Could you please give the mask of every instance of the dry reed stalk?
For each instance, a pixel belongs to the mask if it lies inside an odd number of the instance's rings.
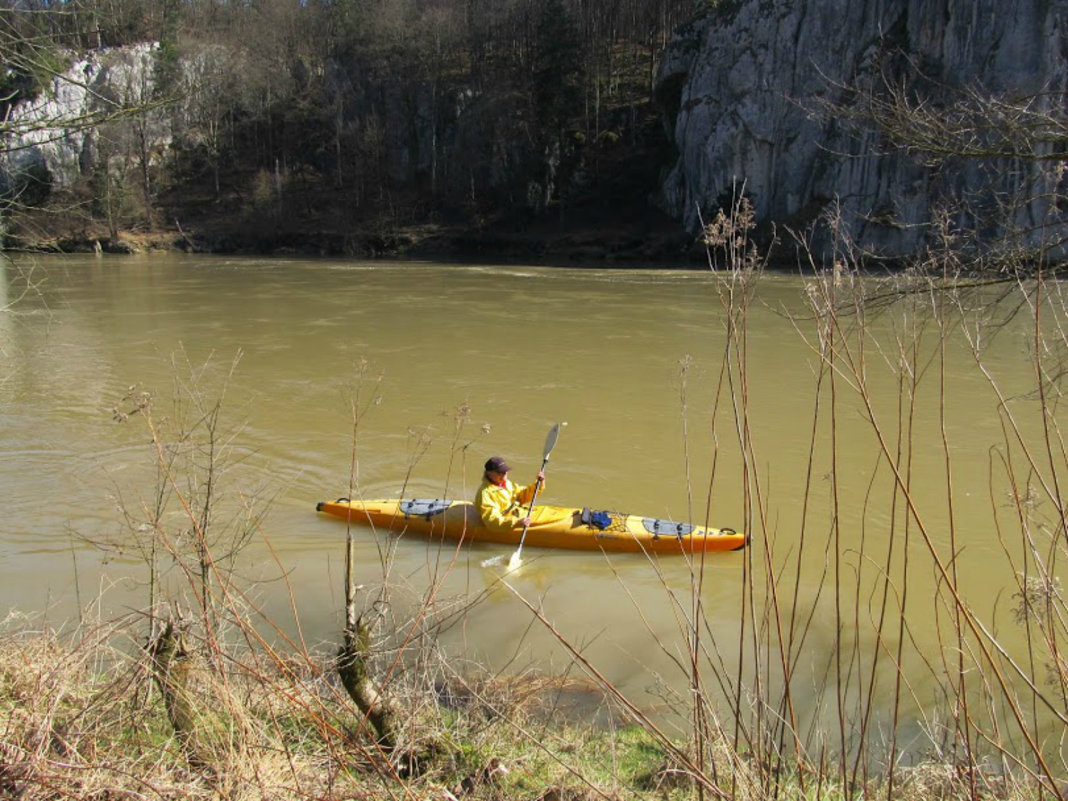
[[[729,671],[699,632],[712,630],[700,599],[703,565],[692,564],[692,594],[688,606],[664,583],[688,646],[687,673],[691,697],[678,699],[692,714],[691,737],[699,752],[686,764],[705,772],[704,749],[717,740],[716,711],[727,707],[735,752],[745,745],[753,772],[717,775],[716,785],[732,796],[788,797],[797,790],[907,798],[924,785],[941,797],[973,799],[998,790],[1019,794],[1029,781],[1040,796],[1063,799],[1065,790],[1040,734],[1040,718],[1068,721],[1068,673],[1061,643],[1068,637],[1068,615],[1051,573],[1068,542],[1062,486],[1068,452],[1052,399],[1065,372],[1065,325],[1035,326],[1036,382],[1051,389],[1036,393],[1044,433],[1034,453],[1010,413],[1011,402],[1001,394],[1000,409],[1007,422],[1006,448],[1018,447],[1029,475],[1012,476],[1014,487],[1038,486],[1051,507],[1048,528],[1041,536],[1028,507],[1031,490],[1016,492],[1025,565],[1018,569],[1019,622],[1034,631],[1026,670],[1014,660],[994,633],[995,621],[982,619],[967,599],[965,577],[958,572],[957,469],[948,421],[952,413],[945,348],[964,321],[950,258],[941,264],[939,279],[888,292],[860,278],[860,255],[844,240],[837,268],[811,280],[812,348],[819,364],[800,535],[790,552],[793,575],[785,574],[772,537],[754,537],[754,548],[746,554],[737,666]],[[829,444],[829,571],[818,589],[834,601],[833,643],[825,683],[837,730],[803,730],[792,700],[817,608],[799,597],[817,460],[817,440],[825,435]],[[721,381],[734,416],[742,462],[748,532],[770,531],[751,434],[746,357],[748,287],[743,276],[724,272],[720,285],[729,328]],[[877,453],[863,493],[859,540],[847,540],[840,527],[843,506],[836,440],[858,407]],[[921,706],[914,685],[933,680],[942,686],[942,701],[927,719],[928,735],[956,779],[925,785],[920,776],[938,774],[934,767],[912,773],[893,768],[915,755],[916,744],[903,742],[908,708]],[[941,510],[923,507],[915,485],[914,460],[928,448],[917,437],[917,417],[930,414],[921,385],[932,385],[942,464],[944,501]],[[945,623],[943,645],[932,653],[920,652],[907,616],[917,572],[933,570],[938,578],[933,599],[936,626]],[[887,498],[890,514],[885,549],[875,554],[867,543],[867,506],[877,495]],[[894,417],[885,418],[871,378],[882,360],[894,380]],[[739,253],[737,233],[724,218],[706,230],[711,244]],[[890,348],[870,324],[871,312],[899,315]],[[935,510],[946,515],[948,546],[937,543],[931,529]],[[686,377],[690,364],[683,360],[680,392],[684,437],[687,433]],[[674,644],[656,638],[657,647],[669,655]],[[1055,314],[1068,321],[1063,297]],[[721,438],[714,434],[715,466]],[[637,715],[629,700],[617,700]],[[1035,297],[1052,292],[1040,285]],[[1003,765],[992,773],[991,759]]]

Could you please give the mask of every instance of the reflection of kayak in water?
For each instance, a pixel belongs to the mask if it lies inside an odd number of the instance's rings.
[[[597,551],[672,553],[737,550],[747,544],[746,536],[731,529],[706,528],[638,515],[574,509],[569,507],[536,506],[531,514],[532,521],[526,535],[525,546]],[[317,511],[364,524],[369,524],[401,532],[410,532],[448,539],[517,545],[523,528],[505,529],[488,528],[482,521],[471,502],[430,499],[352,501],[343,498],[332,502],[325,501],[317,504]]]

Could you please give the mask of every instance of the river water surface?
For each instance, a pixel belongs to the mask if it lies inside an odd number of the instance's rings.
[[[151,505],[158,475],[145,414],[114,418],[135,408],[128,390],[152,394],[151,419],[162,431],[182,415],[175,383],[204,367],[199,391],[215,399],[232,367],[219,418],[231,469],[217,477],[220,505],[247,503],[264,514],[238,565],[242,581],[286,579],[257,585],[251,595],[282,628],[316,646],[336,640],[342,617],[345,524],[316,515],[315,502],[357,492],[366,497],[472,497],[488,455],[503,454],[524,483],[536,473],[546,432],[555,421],[568,422],[551,458],[544,501],[704,522],[750,530],[756,544],[749,552],[714,555],[702,567],[703,635],[725,665],[738,662],[746,578],[771,559],[791,586],[781,606],[815,611],[799,654],[798,707],[826,708],[823,686],[842,615],[851,639],[864,640],[882,596],[877,580],[891,538],[903,536],[902,507],[883,486],[889,474],[859,402],[837,415],[833,463],[824,443],[832,428],[820,417],[814,468],[809,465],[817,398],[825,398],[813,325],[790,315],[808,310],[801,278],[763,277],[746,322],[744,386],[723,379],[728,328],[719,275],[706,271],[575,269],[149,255],[23,259],[0,267],[0,362],[0,608],[42,613],[54,626],[87,615],[111,617],[145,606],[144,574],[121,507],[136,516]],[[672,691],[686,693],[685,633],[693,568],[686,560],[524,550],[524,568],[503,589],[485,559],[511,550],[482,544],[460,550],[358,529],[358,578],[365,603],[377,598],[386,559],[395,605],[411,608],[432,595],[439,611],[479,600],[440,635],[445,649],[498,670],[564,669],[572,658],[521,599],[532,605],[592,664],[644,708],[656,709]],[[947,472],[937,398],[947,397],[958,565],[971,602],[986,612],[1013,604],[1016,545],[1005,546],[993,521],[1005,500],[991,485],[991,452],[1003,438],[996,399],[959,331],[944,350],[946,367],[920,387],[909,470],[919,501],[933,501],[924,521],[934,548],[950,549],[952,532],[945,504]],[[1000,332],[983,357],[1021,404],[1033,386],[1032,333],[1023,317]],[[891,311],[873,322],[881,348],[867,351],[869,387],[879,413],[895,420],[899,403],[896,363],[901,320]],[[909,589],[909,639],[918,652],[946,639],[947,615],[939,613],[937,569],[918,568]],[[743,397],[752,441],[746,476],[736,412]],[[356,488],[351,489],[354,397],[361,400]],[[863,613],[834,611],[834,583],[856,597]],[[923,708],[930,675],[913,686]],[[852,392],[844,377],[835,392]]]

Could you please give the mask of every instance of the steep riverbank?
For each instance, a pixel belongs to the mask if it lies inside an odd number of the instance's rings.
[[[664,161],[664,140],[654,119],[645,119],[646,136],[633,142],[622,141],[596,151],[596,166],[583,187],[540,212],[502,207],[488,211],[433,205],[425,193],[410,188],[382,185],[373,204],[360,203],[349,188],[332,187],[321,181],[287,180],[281,190],[269,182],[262,192],[249,191],[264,176],[235,168],[224,175],[217,193],[202,185],[183,181],[158,188],[152,209],[120,209],[108,217],[83,185],[52,192],[42,205],[15,211],[8,226],[7,247],[18,250],[133,253],[156,250],[227,254],[331,256],[367,258],[416,258],[635,265],[701,266],[706,258],[696,236],[657,206],[653,191],[656,170]]]
[[[701,266],[705,256],[697,238],[656,206],[637,162],[649,163],[654,154],[646,150],[621,148],[615,157],[619,164],[604,171],[605,177],[569,201],[539,214],[502,209],[493,214],[468,214],[428,208],[418,193],[383,190],[383,201],[373,208],[355,209],[351,194],[318,186],[296,186],[283,194],[256,201],[239,189],[249,179],[235,174],[217,195],[177,185],[161,193],[153,209],[134,218],[122,215],[116,224],[84,211],[89,202],[75,191],[54,194],[45,207],[16,211],[8,228],[7,247],[13,250],[129,253],[153,251],[177,251],[225,254],[289,255],[373,258],[417,258],[636,265]]]
[[[117,231],[115,235],[98,225],[77,231],[43,231],[37,236],[17,236],[8,241],[9,250],[77,253],[96,252],[128,254],[161,251],[254,255],[285,255],[375,258],[422,258],[506,262],[512,261],[640,265],[700,266],[703,255],[695,238],[652,209],[646,218],[628,223],[592,220],[563,222],[535,220],[526,224],[506,223],[477,227],[429,221],[407,224],[379,225],[343,230],[326,226],[260,228],[240,225],[228,227],[223,219],[175,220],[171,226]]]

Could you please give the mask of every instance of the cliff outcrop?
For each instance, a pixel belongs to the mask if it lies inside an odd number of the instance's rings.
[[[153,101],[154,42],[125,47],[97,50],[75,55],[69,54],[70,64],[65,70],[55,74],[37,96],[11,106],[4,123],[5,142],[0,151],[0,176],[15,194],[24,191],[27,183],[44,182],[49,189],[66,188],[120,151],[115,141],[119,130],[130,140],[138,133],[145,156],[151,158],[170,144],[170,133],[158,114],[141,114],[137,130],[126,130],[117,124],[131,107],[150,108]]]
[[[1036,239],[1040,227],[1064,228],[1065,218],[1048,199],[1058,179],[1048,168],[1065,146],[1055,140],[1029,144],[1025,157],[962,158],[905,147],[906,131],[897,136],[866,118],[869,104],[887,102],[898,89],[914,108],[955,114],[966,96],[994,98],[1063,119],[1068,66],[1065,56],[1068,27],[1068,3],[1058,0],[1023,0],[1009,5],[993,0],[746,0],[719,4],[708,16],[677,33],[659,71],[657,93],[678,156],[660,187],[662,207],[696,233],[702,218],[743,188],[755,206],[758,222],[806,230],[832,207],[841,209],[842,231],[865,249],[892,258],[923,252],[941,210],[947,210],[951,229],[979,233],[989,242],[1010,235]],[[825,258],[832,247],[826,234],[815,242]],[[975,130],[977,143],[1006,132]]]

